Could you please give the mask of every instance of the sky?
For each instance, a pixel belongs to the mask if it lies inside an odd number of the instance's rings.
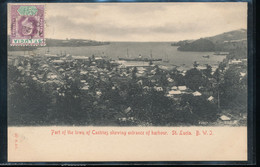
[[[102,41],[176,41],[190,39],[198,39],[198,38],[211,36],[226,32],[243,28],[243,29],[247,29],[247,3],[243,2],[199,3],[172,3],[167,3],[76,3],[70,4],[62,3],[50,3],[46,4],[46,12],[45,19],[46,23],[45,28],[45,38],[65,39],[67,38],[88,39]]]

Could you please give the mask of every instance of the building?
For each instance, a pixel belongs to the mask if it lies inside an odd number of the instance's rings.
[[[192,92],[193,96],[199,96],[203,95],[199,92],[197,91],[193,93]]]

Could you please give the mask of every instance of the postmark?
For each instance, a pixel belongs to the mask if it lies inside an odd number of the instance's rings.
[[[10,45],[13,46],[45,46],[44,31],[44,24],[45,6],[43,5],[33,5],[27,4],[29,5],[11,5],[11,24]]]

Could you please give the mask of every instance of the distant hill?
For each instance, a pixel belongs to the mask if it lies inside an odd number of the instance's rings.
[[[64,40],[54,39],[46,39],[46,46],[52,47],[63,46],[77,47],[82,46],[94,46],[103,45],[107,45],[110,43],[108,42],[103,42],[91,40],[77,39],[68,39]]]
[[[215,36],[206,38],[207,39],[211,41],[216,44],[234,40],[239,40],[248,38],[247,37],[247,30],[245,29],[241,29],[233,31],[223,33]]]
[[[243,29],[239,29],[239,30],[232,31],[223,33],[215,36],[203,38],[190,42],[182,41],[175,43],[172,44],[172,46],[177,46],[175,45],[179,44],[179,46],[178,50],[181,51],[202,51],[200,52],[209,51],[213,51],[211,52],[218,51],[232,51],[236,49],[245,49],[247,46],[247,30]]]
[[[181,40],[183,41],[174,42],[170,45],[172,46],[181,46],[192,42],[195,40]]]
[[[35,46],[10,46],[8,43],[8,51],[32,51],[36,49],[38,48]]]
[[[201,39],[197,40],[191,43],[186,43],[186,44],[179,47],[178,50],[183,51],[199,51],[206,52],[215,51],[215,46],[213,42],[207,39]]]
[[[49,47],[58,47],[62,46],[66,47],[67,46],[71,47],[88,46],[92,46],[107,45],[111,43],[107,42],[103,42],[91,40],[79,39],[68,39],[64,40],[58,39],[53,39],[47,38],[46,41],[46,46]],[[34,50],[38,48],[38,46],[12,46],[8,45],[8,51],[30,51]],[[10,40],[10,36],[8,36],[8,41]]]

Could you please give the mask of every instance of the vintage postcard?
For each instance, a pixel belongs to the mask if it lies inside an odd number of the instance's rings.
[[[8,162],[57,162],[66,161],[70,162],[127,161],[248,161],[248,140],[247,136],[248,114],[247,94],[248,90],[247,18],[248,2],[169,2],[165,3],[8,3]]]

